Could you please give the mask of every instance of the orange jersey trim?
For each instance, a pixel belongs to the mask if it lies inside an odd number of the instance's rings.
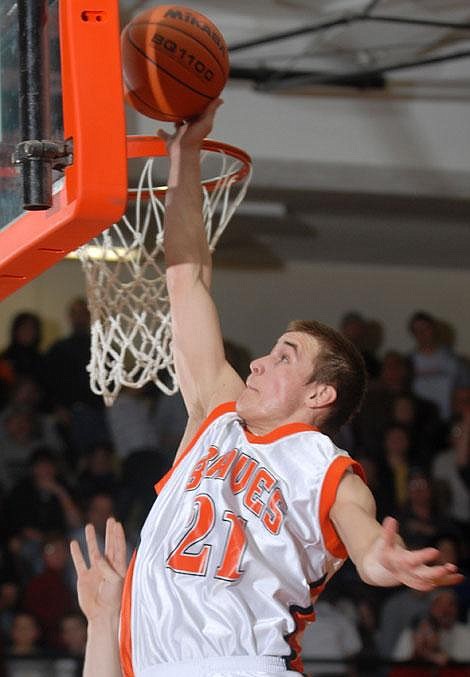
[[[320,525],[325,545],[328,551],[334,556],[341,559],[346,559],[348,554],[329,516],[330,511],[335,501],[339,484],[345,472],[350,468],[365,481],[365,474],[360,464],[349,457],[343,456],[338,456],[331,464],[324,479],[321,491],[320,500]]]
[[[132,602],[131,597],[133,576],[137,551],[135,550],[129,565],[125,578],[122,596],[120,634],[120,659],[124,677],[134,677],[134,672],[132,662],[132,649],[131,626],[131,608]]]
[[[231,401],[217,406],[204,421],[194,436],[173,466],[159,482],[155,484],[155,492],[160,493],[182,460],[186,457],[209,426],[218,418],[227,413],[231,413],[236,412],[236,401]],[[300,432],[318,432],[318,428],[304,423],[290,423],[279,427],[264,435],[259,436],[252,433],[248,430],[244,430],[247,441],[253,444],[269,444],[289,435]]]
[[[289,435],[301,432],[319,432],[319,429],[310,425],[302,423],[290,423],[279,427],[264,435],[258,436],[252,433],[248,430],[245,430],[245,436],[250,443],[261,444],[269,444]]]

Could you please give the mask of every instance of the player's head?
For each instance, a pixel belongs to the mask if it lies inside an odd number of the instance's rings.
[[[310,383],[324,384],[334,388],[336,396],[322,422],[322,429],[333,431],[338,429],[353,417],[360,407],[365,393],[367,377],[363,358],[355,346],[341,333],[322,323],[317,321],[296,320],[289,323],[288,331],[303,332],[314,338],[320,348],[313,360],[313,368],[310,378]]]
[[[295,421],[313,423],[328,433],[338,428],[350,418],[360,406],[365,388],[366,376],[362,357],[350,342],[338,332],[318,322],[296,321],[289,324],[287,332],[281,336],[270,353],[252,362],[246,389],[237,401],[237,410],[249,426],[255,424],[262,428],[269,420],[273,426]]]

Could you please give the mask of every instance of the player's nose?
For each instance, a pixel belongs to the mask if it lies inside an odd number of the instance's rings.
[[[264,370],[263,362],[263,358],[257,358],[250,363],[250,369],[252,373],[257,375],[261,374]]]

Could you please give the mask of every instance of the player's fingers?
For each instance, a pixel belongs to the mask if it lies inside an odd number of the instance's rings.
[[[158,129],[156,133],[157,136],[163,140],[163,141],[168,142],[172,137],[169,133],[162,129]]]
[[[403,559],[406,564],[411,567],[417,567],[434,561],[440,556],[439,550],[430,547],[415,551],[403,551]]]
[[[386,545],[391,546],[395,545],[396,540],[396,536],[398,532],[398,523],[394,518],[390,517],[386,517],[382,522],[383,532],[383,537]]]
[[[72,559],[76,572],[78,576],[87,571],[87,567],[79,545],[77,541],[73,540],[70,544],[70,550]]]
[[[105,537],[105,557],[109,560],[107,561],[113,562],[114,558],[114,529],[115,521],[113,517],[109,517],[106,522]]]
[[[92,524],[87,524],[85,528],[85,533],[90,563],[96,563],[101,557],[97,542],[95,529]]]
[[[123,577],[125,576],[127,569],[127,549],[124,530],[120,522],[116,522],[114,526],[114,539],[115,543],[114,558],[114,565],[118,573]]]

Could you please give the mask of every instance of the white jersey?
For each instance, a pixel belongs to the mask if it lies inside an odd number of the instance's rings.
[[[360,466],[315,428],[305,424],[287,424],[263,436],[256,436],[244,428],[232,402],[218,407],[206,420],[188,447],[168,474],[157,486],[158,496],[142,530],[141,541],[126,578],[121,623],[121,658],[125,677],[138,676],[158,664],[197,661],[207,658],[230,656],[284,656],[290,670],[302,670],[297,636],[314,617],[312,604],[329,579],[348,556],[329,518],[339,482],[348,469],[361,473]]]

